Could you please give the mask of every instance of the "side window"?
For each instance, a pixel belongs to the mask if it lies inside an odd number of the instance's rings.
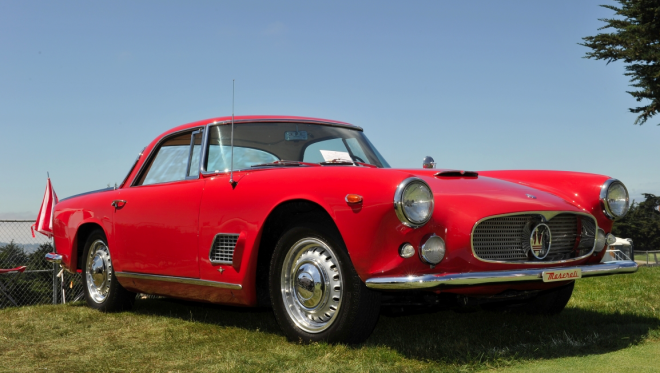
[[[159,148],[145,171],[136,185],[146,185],[184,180],[187,175],[194,175],[198,172],[199,160],[199,154],[201,151],[201,134],[196,130],[194,134],[190,132],[176,136],[165,141]]]

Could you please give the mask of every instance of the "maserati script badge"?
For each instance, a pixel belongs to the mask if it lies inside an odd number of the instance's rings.
[[[550,250],[551,244],[551,234],[549,226],[543,223],[541,223],[534,227],[531,233],[530,238],[530,242],[531,252],[534,257],[540,260],[544,259],[548,254]]]

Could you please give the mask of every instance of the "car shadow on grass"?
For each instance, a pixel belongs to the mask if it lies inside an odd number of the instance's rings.
[[[558,316],[549,317],[479,311],[465,314],[446,311],[392,317],[381,316],[375,330],[365,344],[353,348],[386,347],[412,359],[460,364],[487,364],[491,362],[511,360],[528,360],[599,354],[621,349],[641,342],[652,333],[658,334],[660,319],[627,313],[615,313],[596,312],[579,308],[567,308]],[[137,301],[133,312],[139,314],[164,316],[228,327],[233,327],[283,336],[270,309],[233,307],[165,299]]]

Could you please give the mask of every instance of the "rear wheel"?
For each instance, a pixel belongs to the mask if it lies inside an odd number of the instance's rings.
[[[135,293],[130,292],[123,288],[115,278],[112,262],[105,235],[102,230],[96,230],[90,234],[86,242],[83,257],[83,277],[86,302],[92,308],[108,312],[122,311],[132,308],[135,300]]]
[[[302,224],[288,230],[279,240],[274,252],[269,273],[269,290],[274,312],[279,325],[290,340],[306,342],[324,341],[332,343],[361,343],[372,333],[377,321],[380,307],[380,294],[368,289],[357,275],[341,239],[336,233],[322,225]]]

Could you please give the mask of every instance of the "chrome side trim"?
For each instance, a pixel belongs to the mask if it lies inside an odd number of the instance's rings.
[[[148,274],[125,272],[115,272],[115,276],[121,278],[132,278],[144,280],[149,280],[166,282],[170,282],[195,285],[238,290],[242,290],[242,285],[238,284],[220,282],[191,278],[168,276]]]
[[[470,237],[470,243],[473,256],[480,261],[489,263],[508,264],[521,265],[519,264],[536,265],[556,264],[571,263],[583,259],[593,254],[596,245],[596,241],[594,238],[594,245],[588,253],[580,257],[556,261],[542,261],[528,262],[500,261],[484,259],[480,258],[476,253],[474,249],[474,234],[477,227],[481,222],[491,219],[501,217],[521,215],[540,215],[547,221],[560,214],[566,213],[585,216],[593,219],[595,226],[598,227],[596,218],[592,215],[587,213],[571,211],[524,211],[526,212],[521,212],[497,215],[486,217],[479,220],[474,224]]]
[[[629,199],[629,194],[624,184],[620,181],[614,178],[610,178],[602,185],[599,197],[601,205],[602,210],[606,217],[610,219],[615,221],[620,219],[624,217],[627,213],[620,216],[613,214],[608,203],[607,198],[609,188],[611,185],[617,183],[622,185]]]
[[[429,289],[441,286],[462,286],[479,285],[495,283],[506,283],[528,281],[543,281],[542,273],[545,271],[581,269],[583,277],[607,275],[637,272],[638,266],[634,261],[616,261],[597,264],[568,267],[560,267],[525,269],[504,271],[477,272],[449,274],[433,274],[418,276],[396,277],[374,277],[366,280],[366,286],[371,289],[390,290],[402,290]]]

